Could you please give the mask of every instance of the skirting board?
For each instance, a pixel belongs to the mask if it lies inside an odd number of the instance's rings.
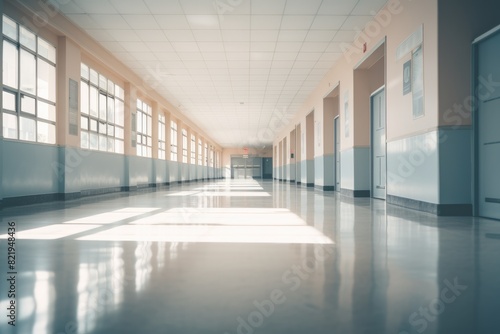
[[[400,197],[391,195],[387,195],[386,200],[388,204],[396,205],[410,209],[421,211],[433,214],[439,216],[472,216],[473,210],[472,204],[439,204],[431,203],[410,199]]]
[[[354,190],[341,188],[341,194],[345,196],[356,198],[363,198],[370,197],[370,190]]]

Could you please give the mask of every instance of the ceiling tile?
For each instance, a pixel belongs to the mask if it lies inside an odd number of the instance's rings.
[[[310,14],[314,15],[317,14],[319,8],[323,0],[310,0],[306,1],[302,0],[287,0],[284,14],[295,14],[305,15]]]
[[[301,48],[303,43],[299,42],[278,42],[276,45],[276,52],[298,52]]]
[[[180,3],[183,9],[185,14],[208,15],[217,15],[218,13],[216,7],[212,1],[200,0],[180,0]]]
[[[163,31],[161,30],[136,30],[136,33],[142,41],[147,42],[152,42],[167,41],[167,39]]]
[[[374,20],[374,18],[370,16],[349,16],[346,20],[342,26],[343,31],[344,30],[357,30],[359,31],[363,29],[367,23],[373,20]]]
[[[93,38],[97,41],[100,42],[104,42],[115,41],[114,37],[110,35],[107,31],[103,30],[97,30],[87,29],[86,32]]]
[[[220,30],[193,30],[194,38],[195,36],[196,41],[205,42],[212,42],[210,41],[217,42],[221,42],[222,40],[222,36]]]
[[[86,14],[70,14],[66,16],[68,17],[68,18],[79,26],[84,29],[97,29],[102,28],[99,23],[96,22],[90,15]]]
[[[286,0],[271,0],[273,1],[265,0],[252,0],[251,8],[252,14],[263,15],[279,14],[279,15],[283,14],[286,3]]]
[[[376,14],[387,2],[387,0],[360,0],[356,6],[351,14],[354,15],[376,15]]]
[[[165,30],[164,32],[167,38],[170,42],[194,42],[195,38],[191,30]]]
[[[132,29],[141,30],[147,29],[151,29],[155,30],[160,28],[156,21],[156,20],[153,19],[151,15],[123,15],[124,20],[125,20]]]
[[[154,17],[157,22],[162,29],[170,30],[185,29],[191,29],[191,28],[185,16],[183,15],[154,15]]]
[[[142,0],[109,0],[113,6],[114,6],[118,13],[123,14],[150,14],[149,8],[146,5]],[[101,1],[101,3],[103,2],[105,1]]]
[[[96,14],[91,14],[91,17],[102,27],[106,29],[130,29],[130,27],[121,15]]]
[[[235,42],[250,41],[250,30],[224,30],[222,31],[223,39],[225,42]]]
[[[122,30],[107,30],[108,33],[117,41],[141,41],[141,40],[134,30],[126,29]]]
[[[297,30],[310,29],[310,28],[313,23],[315,16],[311,15],[286,15],[282,17],[281,29]]]
[[[158,15],[165,14],[184,14],[184,12],[181,6],[178,1],[179,0],[171,0],[167,1],[163,0],[144,0],[145,4],[147,5],[150,10],[151,13],[158,14]]]
[[[305,39],[307,35],[307,30],[281,30],[278,37],[278,41],[281,42],[303,42]]]
[[[251,18],[251,28],[254,29],[268,29],[275,30],[280,29],[282,17],[281,15],[253,15]]]
[[[226,29],[246,30],[250,29],[251,25],[250,24],[251,20],[250,19],[250,15],[227,15],[229,16],[224,16],[219,18],[219,24],[221,29]]]
[[[218,16],[214,15],[186,15],[186,18],[189,23],[190,27],[193,29],[220,29]]]
[[[336,33],[336,31],[324,30],[310,30],[306,37],[305,41],[308,42],[329,42],[332,40]]]
[[[97,0],[75,0],[76,5],[83,10],[88,14],[98,14],[96,13],[105,14],[116,14],[118,13],[115,8],[111,3],[107,1]]]
[[[337,30],[341,28],[347,17],[348,16],[335,16],[331,15],[325,16],[327,15],[318,15],[314,20],[313,25],[312,23],[311,29],[328,30]]]
[[[279,30],[252,30],[251,33],[251,41],[254,42],[273,42],[277,41],[278,37]]]
[[[276,43],[272,42],[252,42],[250,45],[250,50],[253,52],[274,52],[276,47]]]
[[[353,10],[358,2],[358,0],[341,0],[339,1],[324,1],[319,9],[318,14],[321,15],[350,15]]]

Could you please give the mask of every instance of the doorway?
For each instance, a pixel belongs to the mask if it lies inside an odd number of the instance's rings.
[[[386,200],[386,119],[386,109],[385,88],[383,87],[373,93],[370,99],[371,111],[371,138],[372,148],[371,152],[372,178],[372,193],[374,198]]]
[[[498,178],[498,167],[500,163],[500,134],[498,130],[500,126],[500,90],[497,86],[484,87],[484,81],[500,82],[500,67],[498,63],[500,56],[500,29],[486,35],[475,43],[475,61],[474,90],[476,94],[476,111],[474,116],[475,146],[475,186],[475,210],[477,215],[500,220],[500,178]]]

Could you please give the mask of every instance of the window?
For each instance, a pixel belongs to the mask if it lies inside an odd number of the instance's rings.
[[[2,93],[3,99],[2,109],[3,129],[3,137],[13,139],[52,144],[56,144],[56,49],[51,44],[3,14],[3,68],[3,89]]]
[[[166,124],[165,115],[159,114],[158,143],[158,158],[161,159],[166,159],[166,137],[165,128]]]
[[[80,144],[81,148],[123,154],[124,152],[124,90],[118,85],[82,62],[81,66],[80,99],[80,111],[81,109],[80,124],[81,131]]]
[[[178,145],[177,140],[177,124],[175,121],[171,121],[171,133],[170,131],[171,139],[171,161],[176,161],[178,160],[177,155],[177,149]]]
[[[187,163],[188,161],[188,147],[187,149],[188,142],[187,135],[187,131],[186,129],[182,129],[182,161],[183,163]]]
[[[196,140],[195,135],[192,134],[191,137],[191,161],[190,163],[194,165],[196,164]]]
[[[152,157],[152,108],[146,103],[139,99],[137,99],[137,114],[136,119],[137,141],[137,155],[145,157]]]
[[[203,161],[202,156],[203,158],[202,144],[202,140],[200,139],[198,139],[198,165],[203,165]]]

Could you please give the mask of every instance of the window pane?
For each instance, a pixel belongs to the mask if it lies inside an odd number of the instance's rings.
[[[104,135],[99,135],[99,150],[102,151],[107,151],[107,137]]]
[[[18,51],[16,46],[4,40],[3,45],[3,84],[18,89]]]
[[[94,150],[98,150],[98,135],[95,133],[90,133],[90,149]]]
[[[115,142],[113,138],[108,138],[108,148],[108,152],[114,152],[115,146]]]
[[[94,84],[94,85],[98,85],[98,74],[95,70],[91,69],[90,70],[90,82]]]
[[[124,142],[121,140],[116,140],[115,143],[115,151],[116,153],[120,153],[123,154],[124,152]]]
[[[81,77],[87,80],[89,80],[89,67],[86,65],[82,63],[81,66]]]
[[[141,131],[143,133],[147,133],[147,127],[148,123],[147,125],[147,115],[144,113],[142,113],[142,125],[143,127]]]
[[[38,54],[43,57],[54,63],[56,63],[56,51],[55,47],[43,39],[39,37],[38,38]]]
[[[9,18],[4,15],[3,16],[3,34],[8,37],[12,39],[17,41],[17,26],[16,22]]]
[[[82,116],[81,119],[80,125],[82,130],[88,130],[88,118]]]
[[[90,130],[94,132],[97,132],[97,121],[93,119],[91,119],[90,122]]]
[[[81,147],[87,149],[89,148],[89,133],[85,131],[81,131]]]
[[[115,95],[119,98],[123,100],[124,98],[124,91],[120,86],[116,85],[115,85]]]
[[[115,134],[116,138],[123,139],[124,139],[124,130],[123,128],[115,127]]]
[[[38,96],[53,102],[55,102],[56,96],[56,79],[55,68],[54,66],[39,58],[38,61]]]
[[[107,91],[107,80],[105,76],[104,78],[104,76],[100,74],[99,77],[99,88],[104,91]]]
[[[3,134],[4,138],[17,139],[17,135],[18,131],[17,130],[17,116],[11,114],[5,113],[3,113]]]
[[[81,113],[84,114],[88,114],[89,112],[89,87],[86,83],[82,81],[81,84]]]
[[[142,131],[142,114],[143,113],[139,112],[137,114],[137,131],[140,132]]]
[[[36,57],[32,54],[24,50],[21,50],[21,55],[20,62],[21,60],[20,69],[21,74],[20,79],[20,90],[30,93],[34,95],[36,94],[35,88],[36,80]]]
[[[107,98],[105,94],[100,93],[99,96],[99,118],[102,120],[106,120],[107,106]]]
[[[34,119],[30,119],[22,117],[20,117],[20,139],[22,140],[31,141],[35,141],[36,139],[35,132],[36,134],[36,124]]]
[[[153,117],[149,116],[147,118],[147,133],[148,135],[152,135],[152,118]]]
[[[107,130],[107,128],[106,123],[102,122],[100,122],[99,125],[99,133],[102,134],[106,134]]]
[[[107,119],[109,123],[115,123],[115,106],[114,99],[110,97],[108,97],[107,100]]]
[[[22,95],[21,98],[21,111],[35,115],[35,99],[24,95]]]
[[[110,80],[108,80],[107,90],[108,92],[109,93],[113,95],[115,94],[115,88],[114,83]]]
[[[51,121],[55,122],[56,120],[56,109],[54,105],[50,104],[40,101],[38,101],[38,108],[37,113],[38,117]]]
[[[142,101],[138,99],[137,100],[137,109],[143,110],[142,109]]]
[[[38,121],[37,124],[37,136],[38,142],[46,143],[51,144],[55,144],[56,141],[55,132],[56,134],[55,125],[43,122]]]
[[[116,100],[115,103],[115,122],[117,125],[124,126],[124,104],[122,101],[118,100]]]
[[[108,136],[110,136],[114,137],[114,126],[109,124],[108,124],[107,128],[107,132]]]
[[[16,95],[9,92],[3,91],[3,109],[7,110],[16,111]]]
[[[98,117],[98,92],[96,88],[92,86],[90,88],[90,105],[89,103],[90,114],[91,116]]]
[[[35,34],[30,31],[22,26],[20,26],[20,43],[26,47],[34,51],[36,51],[36,38]]]

